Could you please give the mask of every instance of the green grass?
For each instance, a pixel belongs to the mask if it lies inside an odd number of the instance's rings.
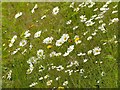
[[[85,14],[88,19],[90,19],[92,15],[97,14],[97,16],[100,12],[100,10],[99,10],[95,12],[93,10],[96,8],[100,8],[106,3],[104,2],[98,2],[91,8],[86,7],[84,8],[80,8],[79,12],[74,12],[72,8],[68,7],[71,3],[69,2],[47,3],[37,3],[38,7],[32,15],[31,11],[32,9],[36,3],[18,2],[20,3],[10,2],[6,2],[8,3],[3,2],[2,5],[2,43],[6,45],[2,47],[2,65],[3,81],[2,79],[3,88],[28,88],[31,83],[34,82],[38,82],[38,84],[34,87],[37,88],[50,88],[62,86],[63,82],[66,80],[68,81],[68,85],[63,87],[72,88],[97,88],[96,85],[99,85],[100,88],[116,88],[118,87],[117,83],[118,77],[117,59],[116,61],[117,55],[117,46],[114,42],[116,39],[110,42],[108,41],[110,40],[115,36],[113,35],[117,35],[117,23],[114,23],[110,25],[108,25],[110,19],[117,18],[117,14],[111,14],[112,11],[117,10],[112,7],[118,4],[114,2],[112,2],[109,6],[109,10],[104,14],[104,18],[102,19],[106,25],[105,27],[107,32],[102,34],[102,30],[98,30],[99,24],[99,20],[95,20],[95,25],[91,26],[92,27],[87,27],[84,23],[80,22],[80,15],[81,15]],[[34,69],[32,73],[28,75],[27,76],[26,72],[29,67],[29,64],[27,64],[27,61],[30,57],[35,56],[36,58],[36,53],[38,49],[43,49],[46,57],[44,60],[38,60],[37,64],[34,65]],[[75,49],[66,57],[61,56],[57,57],[54,57],[50,58],[49,56],[50,52],[54,51],[59,52],[64,53],[70,45],[75,45]],[[73,61],[77,61],[79,62],[79,66],[74,66],[68,69],[73,70],[79,70],[83,68],[85,71],[82,76],[79,72],[75,72],[70,76],[69,77],[68,73],[65,73],[66,67],[70,62],[75,62]],[[101,54],[96,56],[92,55],[87,55],[79,57],[76,55],[80,52],[86,52],[91,49],[92,49],[97,46],[99,46],[102,50],[101,49]],[[64,43],[61,47],[56,47],[55,44],[56,40],[57,40],[65,33],[69,34],[70,38],[73,41]],[[31,36],[26,40],[28,41],[27,45],[23,47],[19,46],[19,42],[24,38],[22,35],[28,29],[30,30]],[[42,43],[42,42],[46,37],[50,37],[51,35],[54,39],[52,45],[54,46],[50,49],[47,49],[47,45]],[[49,70],[47,69],[51,66],[47,65],[52,63],[56,66],[60,65],[64,66],[64,70],[59,72],[55,70]],[[11,39],[14,35],[17,35],[18,37],[14,44],[10,49],[8,46],[9,44]],[[82,42],[81,44],[76,45],[74,41],[74,37],[75,35],[79,35]],[[85,39],[89,36],[97,29],[98,31],[96,36],[94,36],[92,40],[88,41]],[[33,37],[35,32],[40,31],[38,30],[42,30],[42,34],[41,34],[40,38],[34,39]],[[55,7],[58,6],[60,10],[58,14],[53,16],[52,11],[54,7]],[[23,56],[21,53],[24,49],[29,49],[29,46],[31,42],[33,46],[32,50],[28,50]],[[21,12],[19,11],[24,12],[22,16],[16,19],[14,17],[16,13]],[[44,71],[40,73],[38,72],[39,68],[37,68],[41,65],[45,66],[45,70]],[[48,74],[50,76],[47,80],[43,79],[42,81],[38,81],[39,77],[43,77]],[[18,47],[22,49],[15,54],[16,55],[11,55],[10,52],[14,51]],[[9,81],[7,78],[8,73],[11,69],[12,71],[11,79]],[[50,87],[45,84],[49,80],[53,80],[53,82]],[[66,22],[71,19],[73,24],[67,25],[66,26]],[[72,28],[76,25],[80,27],[74,31]],[[58,76],[62,77],[57,81],[54,79]],[[88,60],[85,64],[83,61],[84,58],[87,58]],[[75,7],[79,7],[78,6],[81,2],[77,3],[76,1],[75,6]],[[42,20],[40,18],[44,15],[46,15],[46,18]],[[100,76],[102,72],[106,72],[104,76]],[[85,32],[88,31],[88,32],[84,37],[83,33]],[[100,83],[98,84],[96,83],[99,79]],[[104,42],[107,42],[107,44],[103,45]],[[34,26],[30,28],[31,25],[35,25]],[[98,63],[97,64],[94,62],[98,61]],[[101,61],[104,63],[100,64],[100,62]],[[84,76],[88,76],[85,79]],[[59,29],[61,29],[60,33]],[[35,21],[37,20],[38,22]]]

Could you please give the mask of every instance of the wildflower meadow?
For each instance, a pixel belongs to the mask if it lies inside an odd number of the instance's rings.
[[[117,59],[118,53],[118,20],[119,22],[118,13],[118,2],[113,2],[109,0],[106,2],[46,2],[2,2],[2,87],[5,88],[53,88],[53,89],[57,88],[61,89],[68,88],[118,88],[118,63]]]

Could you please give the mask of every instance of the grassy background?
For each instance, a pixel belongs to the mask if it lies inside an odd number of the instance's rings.
[[[19,88],[28,88],[32,82],[36,82],[40,83],[34,87],[38,88],[40,87],[45,88],[49,86],[46,86],[46,80],[40,81],[37,79],[41,76],[46,76],[44,75],[49,74],[51,79],[53,80],[53,84],[49,87],[55,87],[62,86],[62,84],[66,79],[69,82],[68,87],[85,88],[96,88],[97,83],[96,82],[97,80],[101,80],[99,84],[100,88],[116,88],[117,86],[118,73],[117,68],[117,63],[116,59],[117,55],[117,45],[113,43],[115,42],[110,42],[104,46],[102,44],[107,41],[112,39],[114,35],[117,35],[117,24],[108,25],[110,19],[113,18],[117,17],[117,14],[112,15],[111,12],[115,9],[111,8],[117,4],[113,2],[113,3],[109,5],[110,10],[106,13],[104,18],[103,19],[103,20],[106,24],[107,33],[103,33],[99,30],[96,36],[91,41],[87,41],[86,38],[91,35],[91,33],[95,31],[95,29],[97,29],[99,25],[99,20],[94,21],[97,23],[94,26],[90,27],[86,27],[85,24],[81,23],[80,20],[79,16],[83,14],[87,15],[88,20],[92,15],[100,13],[99,9],[97,12],[93,12],[93,9],[102,7],[105,3],[101,3],[97,2],[95,6],[94,6],[90,9],[86,7],[84,8],[80,8],[80,11],[76,12],[72,12],[74,10],[69,8],[70,3],[61,2],[57,3],[37,3],[38,5],[38,9],[36,9],[34,14],[30,13],[32,9],[36,3],[28,3],[23,2],[19,3],[11,2],[6,2],[8,3],[3,2],[2,5],[2,43],[6,45],[2,48],[3,55],[2,72],[4,77],[7,77],[7,74],[9,70],[13,71],[11,80],[7,80],[6,78],[3,78],[3,87],[6,88],[14,88],[12,87]],[[55,45],[55,41],[59,39],[63,33],[67,33],[70,35],[70,39],[74,40],[73,39],[76,34],[79,35],[81,40],[82,40],[82,44],[78,45],[75,45],[75,48],[73,52],[71,52],[69,56],[65,57],[62,56],[58,57],[50,58],[48,54],[54,50],[56,50],[55,51],[64,53],[70,45],[75,44],[74,42],[71,43],[67,42],[60,47],[56,47]],[[76,70],[76,68],[79,69],[83,68],[85,71],[84,75],[82,76],[78,73],[74,73],[70,76],[67,75],[64,71],[58,72],[54,70],[49,70],[51,71],[45,70],[44,72],[40,73],[38,72],[38,68],[41,64],[47,68],[49,67],[47,65],[52,63],[57,66],[60,65],[66,66],[68,62],[73,61],[74,61],[76,60],[81,64],[77,67],[73,67],[70,69]],[[36,51],[41,48],[45,51],[46,59],[44,60],[39,61],[35,66],[35,68],[31,75],[26,75],[26,71],[29,67],[29,65],[25,62],[32,56],[36,56]],[[24,38],[20,35],[29,29],[32,35],[28,40],[28,44],[24,47],[16,54],[12,56],[13,55],[10,55],[9,51],[14,51],[18,46],[19,42]],[[82,52],[86,52],[90,49],[94,48],[96,46],[100,46],[102,49],[101,55],[97,56],[92,55],[83,57],[79,57],[78,58],[77,53]],[[52,49],[46,49],[47,45],[43,44],[42,42],[44,38],[48,37],[49,36],[54,36],[53,47]],[[18,37],[17,41],[15,42],[13,47],[9,48],[8,45],[9,45],[11,38],[15,35],[19,36]],[[36,39],[33,38],[34,33],[39,30],[42,30],[43,32],[40,38]],[[56,15],[52,15],[52,9],[57,6],[59,6],[60,10],[59,14],[55,16]],[[32,43],[33,44],[33,48],[32,50],[28,50],[26,54],[22,56],[21,52],[25,49],[29,49],[29,43]],[[15,14],[20,11],[24,12],[23,13],[23,14],[20,18],[16,19],[14,18]],[[70,20],[71,19],[72,20],[72,24],[70,25],[66,25],[66,21]],[[46,19],[42,20],[39,18],[45,14],[46,15],[47,15]],[[80,27],[77,30],[73,31],[72,28],[77,25]],[[55,81],[55,77],[58,77],[56,76],[60,76],[62,77],[59,81]],[[84,57],[85,58],[89,58],[88,62],[84,63],[83,62]],[[95,64],[95,61],[99,61],[97,62],[103,61],[103,63],[101,64]],[[85,36],[83,36],[83,33],[87,31],[89,31],[89,33]],[[103,71],[105,72],[105,76],[101,77],[101,73]],[[75,3],[75,7],[76,7],[81,3]],[[84,76],[89,76],[86,78],[82,77]],[[37,19],[40,22],[36,22]],[[61,32],[59,32],[59,29],[61,29]],[[32,29],[30,26],[33,25]]]

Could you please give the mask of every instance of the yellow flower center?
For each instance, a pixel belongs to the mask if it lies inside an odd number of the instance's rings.
[[[75,38],[75,42],[76,42],[80,39],[79,38],[80,37]]]
[[[50,49],[52,48],[52,45],[48,45],[47,48]]]

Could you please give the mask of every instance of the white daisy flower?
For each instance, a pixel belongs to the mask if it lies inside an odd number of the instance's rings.
[[[26,45],[27,44],[27,40],[22,40],[21,42],[20,40],[19,46],[23,46],[22,47]]]
[[[118,5],[116,5],[112,7],[115,9]]]
[[[101,52],[101,48],[97,47],[96,46],[93,50],[93,54],[95,55],[99,55]]]
[[[68,40],[69,36],[68,34],[63,34],[61,38],[61,41],[62,39],[64,43],[65,42]]]
[[[66,52],[62,55],[65,57],[69,55],[69,54],[70,53]]]
[[[54,9],[53,7],[53,11],[52,14],[57,15],[59,12],[59,7],[55,7]]]
[[[92,26],[96,23],[94,22],[90,19],[91,20],[89,20],[85,22],[86,26]]]
[[[60,46],[64,43],[60,40],[57,40],[56,42],[56,46]]]
[[[84,59],[83,61],[84,63],[88,61],[88,59]]]
[[[116,11],[112,11],[112,14],[118,13],[117,9]]]
[[[73,45],[69,46],[69,47],[67,51],[68,52],[70,53],[71,52],[74,50],[74,45]]]
[[[21,16],[22,16],[23,13],[22,12],[18,12],[15,16],[16,19]]]
[[[40,37],[41,33],[41,31],[39,31],[34,34],[34,38],[36,38]]]
[[[79,66],[79,62],[78,61],[74,61],[74,63],[72,63],[76,66]]]
[[[31,63],[29,64],[29,68],[26,73],[27,74],[31,74],[34,68],[33,64]]]
[[[31,11],[33,14],[35,11],[36,8],[37,10],[38,6],[36,3],[34,7]]]
[[[81,9],[78,7],[73,9],[75,10],[73,11],[77,12]]]
[[[85,56],[87,54],[85,53],[79,52],[81,53],[77,54],[77,56]]]
[[[40,48],[37,52],[37,57],[39,58],[43,58],[44,60],[45,56],[43,53],[45,52],[41,49]]]
[[[87,53],[89,56],[92,52],[92,50],[89,50]]]
[[[50,80],[46,82],[46,85],[49,86],[52,84],[53,80]]]
[[[62,77],[59,76],[58,78],[57,76],[55,80],[57,81]]]
[[[35,57],[30,57],[28,61],[26,62],[29,64],[33,64],[37,63],[37,60],[39,60]]]
[[[103,72],[102,71],[101,76],[104,76],[105,74],[105,72]]]
[[[118,18],[114,18],[110,21],[113,22],[118,22],[120,20]]]
[[[92,11],[97,11],[99,9],[97,8],[96,8]]]
[[[90,36],[86,39],[89,40],[93,39],[92,38],[92,36]]]
[[[9,43],[9,47],[12,47],[13,45],[13,44],[17,38],[17,34],[16,36],[15,34],[11,40],[10,45]]]
[[[80,26],[75,26],[74,25],[73,30],[75,30]]]
[[[42,19],[46,18],[46,15],[44,15],[40,18]]]
[[[71,64],[66,66],[67,68],[72,67],[74,63],[72,62],[69,63]]]
[[[68,47],[67,52],[66,51],[63,55],[64,57],[70,55],[68,54],[74,50],[74,45],[72,45]]]
[[[56,66],[57,71],[60,71],[64,69],[65,68],[61,65],[60,64],[57,68]]]
[[[33,82],[33,83],[29,85],[29,87],[33,87],[38,84],[37,82]]]
[[[56,41],[56,46],[60,46],[65,42],[68,40],[69,36],[68,34],[63,34],[60,39]]]
[[[94,36],[98,33],[94,32],[93,31],[92,36]]]
[[[65,23],[68,25],[72,23],[72,20],[70,20]]]
[[[80,16],[81,22],[86,22],[87,19],[85,15],[82,15]]]
[[[80,69],[80,73],[83,73],[84,71],[84,69]]]
[[[69,7],[72,8],[74,8],[74,2],[72,2]]]
[[[49,75],[45,75],[44,78],[45,79],[49,78]]]
[[[34,47],[33,46],[31,43],[29,46],[29,50],[30,50]]]
[[[24,34],[25,39],[26,38],[31,36],[31,33],[30,35],[29,30],[27,30]]]
[[[40,81],[43,80],[43,77],[40,77],[39,79]]]
[[[44,39],[43,42],[43,43],[47,44],[51,44],[53,39],[53,37],[48,37]]]
[[[68,85],[68,81],[64,81],[66,82],[63,82],[63,86],[64,86]]]
[[[39,68],[39,72],[43,72],[41,71],[45,70],[45,67],[41,65]]]
[[[60,53],[57,53],[54,51],[50,53],[50,57],[56,56],[56,57],[61,55],[63,53],[58,52]]]
[[[17,53],[20,49],[21,48],[17,48],[16,50],[11,53],[11,55],[13,55]]]
[[[11,69],[8,73],[7,78],[9,81],[11,79],[12,71]]]

